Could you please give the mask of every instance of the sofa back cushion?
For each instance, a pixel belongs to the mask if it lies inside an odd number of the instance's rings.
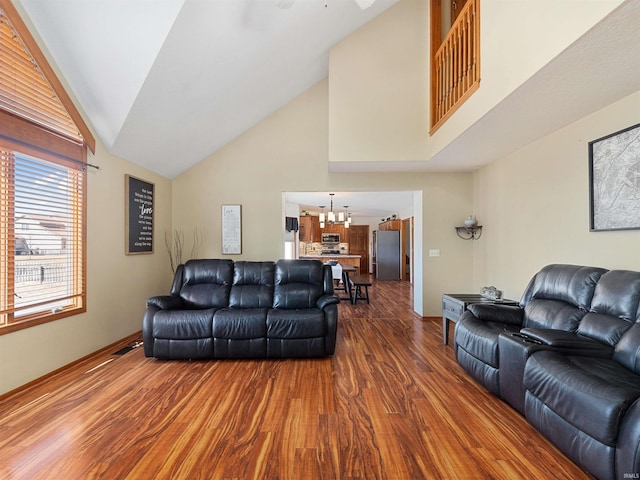
[[[524,293],[520,303],[524,310],[524,317],[523,326],[529,328],[549,328],[575,332],[580,321],[588,311],[590,307],[596,284],[606,269],[591,267],[571,265],[554,264],[546,266],[533,277]]]
[[[228,306],[231,285],[233,280],[233,261],[225,259],[209,259],[207,260],[190,260],[184,264],[183,282],[180,292],[180,296],[189,308],[197,309],[206,308],[223,308]]]
[[[301,309],[316,308],[318,299],[324,294],[323,265],[319,260],[279,260],[275,266],[275,280],[273,304],[273,308],[288,309]]]
[[[234,270],[233,283],[230,290],[229,307],[234,308],[267,308],[272,306],[273,302],[275,263],[270,261],[260,262],[238,261],[234,263]]]
[[[631,371],[637,374],[640,374],[640,323],[636,322],[623,334],[620,340],[616,345],[613,356],[613,359]]]
[[[625,331],[631,327],[638,317],[638,310],[640,303],[640,272],[621,270],[612,270],[603,274],[596,286],[589,313],[587,313],[580,323],[577,333],[594,339],[614,347],[618,343]]]

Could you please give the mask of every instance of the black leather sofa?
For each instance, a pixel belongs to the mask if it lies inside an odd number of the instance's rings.
[[[474,379],[522,413],[528,421],[584,470],[599,479],[640,478],[640,322],[640,272],[570,265],[549,265],[536,274],[523,294],[519,307],[472,304],[456,326],[454,346],[458,362]]]
[[[142,329],[145,356],[163,359],[214,359],[317,357],[333,355],[336,340],[339,298],[334,295],[331,268],[315,260],[287,260],[256,262],[209,259],[205,260],[191,260],[177,267],[169,295],[151,297],[147,302]]]

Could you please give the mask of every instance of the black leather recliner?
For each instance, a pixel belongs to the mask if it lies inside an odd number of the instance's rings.
[[[456,351],[460,365],[484,385],[526,416],[527,420],[569,457],[589,473],[600,479],[640,478],[640,322],[640,272],[602,269],[569,265],[551,265],[544,268],[532,279],[521,301],[521,308],[496,305],[471,305],[456,327]]]
[[[340,300],[334,295],[331,268],[318,261],[306,260],[281,260],[277,262],[251,262],[213,259],[209,260],[191,260],[177,267],[170,295],[149,298],[143,320],[143,341],[146,356],[165,359],[250,358],[316,357],[334,354],[337,329],[337,304]]]
[[[564,452],[572,460],[599,479],[640,478],[640,323],[640,272],[615,270],[605,273],[598,282],[589,312],[582,319],[575,335],[605,345],[609,354],[594,356],[577,344],[575,351],[568,347],[561,350],[551,348],[534,352],[526,363],[523,382],[526,389],[525,412],[527,420]],[[538,337],[545,346],[545,332],[539,332]]]
[[[463,313],[455,328],[454,347],[458,363],[473,377],[495,395],[501,396],[500,387],[499,336],[503,333],[519,333],[522,328],[538,328],[559,330],[572,332],[576,330],[579,322],[588,310],[597,281],[606,270],[601,268],[570,265],[550,265],[545,267],[532,278],[523,295],[519,307],[480,304],[470,305],[467,311]]]

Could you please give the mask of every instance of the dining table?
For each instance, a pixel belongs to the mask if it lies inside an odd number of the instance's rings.
[[[340,299],[349,300],[351,301],[351,285],[349,281],[349,276],[357,273],[357,268],[353,266],[349,265],[343,265],[342,268],[342,282],[343,286],[342,290],[346,292],[348,296],[346,297],[339,297]]]

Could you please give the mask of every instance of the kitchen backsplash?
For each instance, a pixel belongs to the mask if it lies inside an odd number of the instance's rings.
[[[316,242],[300,242],[300,256],[311,255],[322,255],[322,243]],[[349,254],[349,243],[341,243],[337,246],[341,254]]]

